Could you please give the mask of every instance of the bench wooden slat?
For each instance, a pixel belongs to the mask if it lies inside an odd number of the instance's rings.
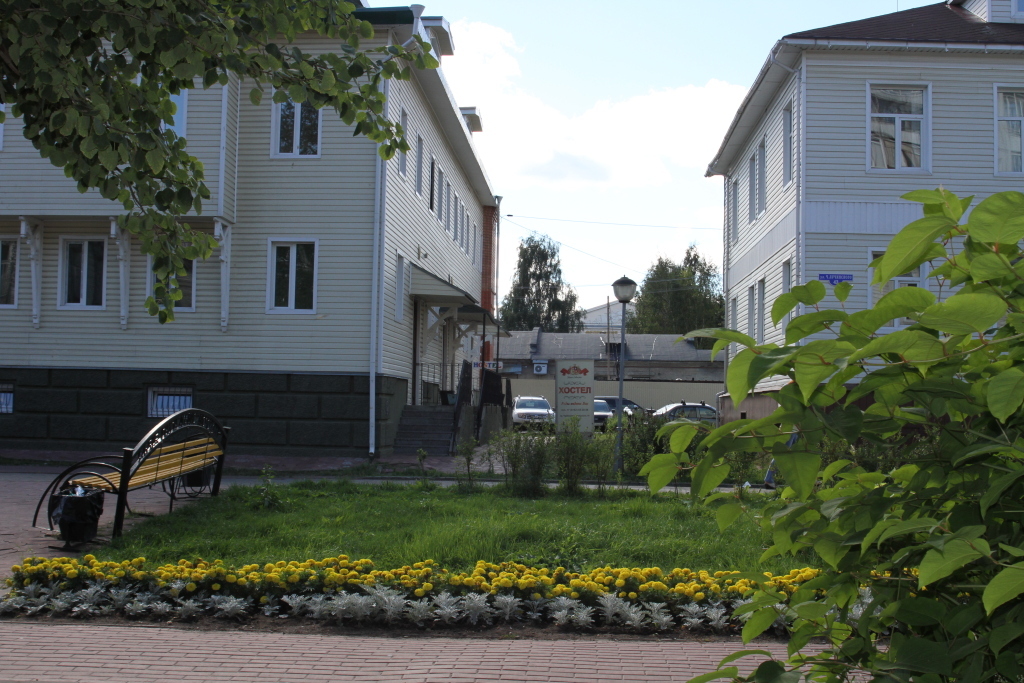
[[[194,449],[201,451],[199,454],[185,458],[171,458],[164,456],[156,462],[147,459],[132,476],[129,483],[129,490],[140,488],[214,465],[222,454],[219,448],[217,450],[201,452],[205,449]],[[71,484],[78,485],[114,492],[120,484],[120,473],[116,472],[104,475],[112,484],[97,476],[82,477],[72,480]]]
[[[209,437],[173,444],[155,449],[151,452],[147,459],[166,453],[173,452],[179,450],[192,448],[210,444],[216,444],[216,440]]]
[[[157,464],[167,462],[176,462],[181,459],[210,454],[211,456],[218,455],[222,452],[219,446],[214,445],[212,449],[208,444],[207,446],[196,447],[176,452],[168,452],[155,457],[150,457],[145,459],[142,464],[143,467],[150,463]]]

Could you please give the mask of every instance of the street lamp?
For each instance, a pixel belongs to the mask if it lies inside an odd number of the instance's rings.
[[[618,301],[622,304],[619,357],[619,373],[618,399],[616,412],[617,416],[617,432],[615,456],[615,464],[616,472],[620,474],[624,473],[624,466],[622,452],[623,426],[623,416],[625,360],[625,337],[626,307],[635,295],[637,283],[627,277],[623,276],[612,284],[614,293]]]

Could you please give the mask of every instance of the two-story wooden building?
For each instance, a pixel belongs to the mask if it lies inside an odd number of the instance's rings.
[[[454,376],[445,369],[465,358],[480,359],[481,339],[472,336],[493,314],[499,204],[472,144],[481,120],[473,108],[458,108],[440,70],[413,71],[412,80],[386,82],[387,116],[404,125],[412,150],[385,163],[378,158],[376,144],[352,133],[333,110],[274,103],[266,96],[258,107],[245,94],[253,86],[233,76],[225,87],[195,88],[178,98],[175,125],[191,153],[202,161],[212,197],[189,223],[216,236],[220,245],[211,259],[191,264],[174,322],[162,327],[143,307],[153,275],[137,241],[117,226],[119,206],[92,193],[84,195],[25,140],[17,118],[0,125],[0,448],[101,449],[129,445],[161,416],[188,405],[210,410],[231,425],[236,448],[254,454],[364,455],[389,451],[403,407],[448,387]],[[443,17],[422,17],[422,6],[357,10],[377,28],[368,46],[406,42],[413,33],[429,36],[439,57],[452,54],[451,34]],[[303,50],[317,54],[341,49],[337,42],[310,33],[295,40]]]
[[[786,35],[775,44],[739,110],[707,174],[725,177],[724,274],[726,325],[765,342],[783,343],[785,320],[777,328],[770,320],[771,302],[794,285],[811,280],[853,283],[847,309],[865,308],[894,286],[930,286],[920,269],[907,273],[880,287],[870,285],[869,265],[899,229],[922,215],[920,205],[899,199],[910,190],[943,186],[962,196],[976,194],[979,200],[995,192],[1021,189],[1024,182],[1024,0],[952,0],[869,19]],[[775,405],[769,398],[742,405],[748,417],[760,416]],[[777,384],[763,381],[757,392],[776,390]],[[823,305],[839,305],[831,297]]]

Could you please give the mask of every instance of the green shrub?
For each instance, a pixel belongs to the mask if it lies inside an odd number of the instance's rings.
[[[511,429],[500,432],[492,441],[492,449],[503,469],[507,486],[516,495],[530,497],[538,497],[544,494],[545,490],[543,481],[547,464],[547,451],[546,444],[549,438],[545,433],[527,432]]]

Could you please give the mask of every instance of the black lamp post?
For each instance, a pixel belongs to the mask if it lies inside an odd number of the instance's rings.
[[[621,474],[624,470],[624,465],[622,453],[623,425],[623,403],[625,364],[625,339],[626,307],[635,295],[637,283],[627,277],[623,276],[612,284],[614,293],[618,301],[622,304],[620,336],[619,361],[619,374],[618,401],[616,410],[617,420],[617,432],[615,456],[615,464],[616,472]]]

